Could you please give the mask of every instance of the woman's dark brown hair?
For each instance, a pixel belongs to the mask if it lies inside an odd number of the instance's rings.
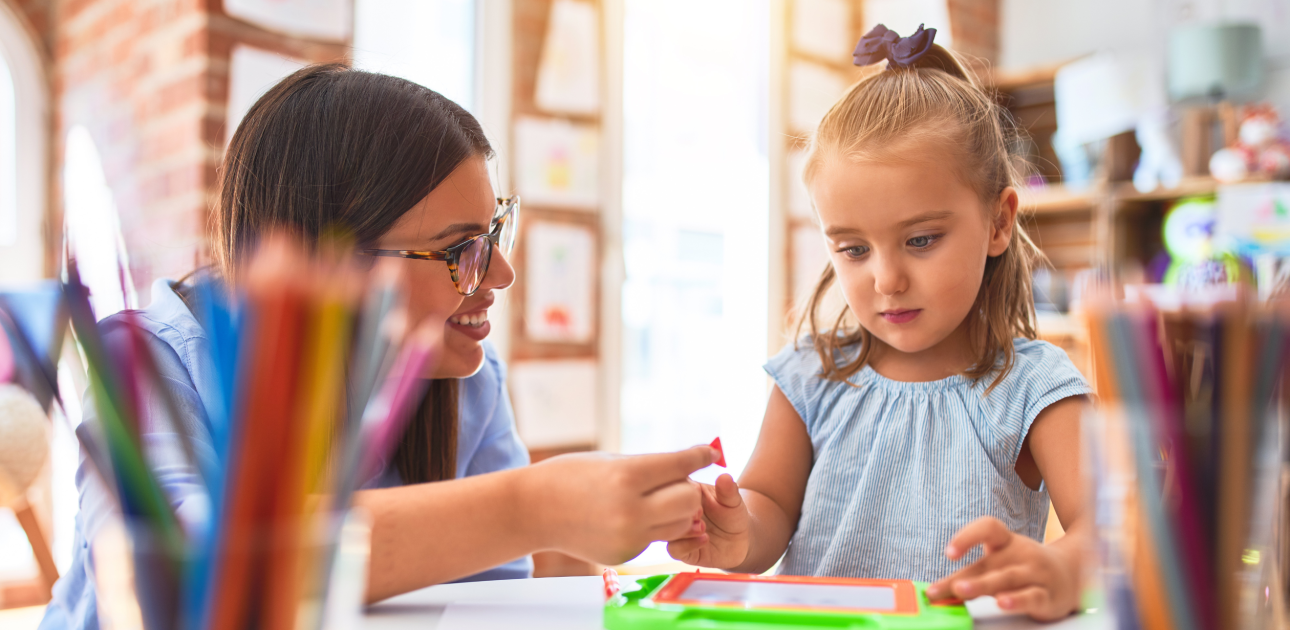
[[[399,78],[355,70],[339,63],[305,67],[273,87],[252,106],[232,137],[219,174],[219,197],[213,213],[213,257],[227,282],[235,282],[239,266],[269,231],[288,232],[309,246],[317,243],[324,234],[342,232],[362,247],[374,243],[467,158],[492,156],[492,149],[476,119],[457,104],[430,89]],[[455,476],[457,435],[457,379],[434,380],[396,451],[394,460],[404,484],[449,479]]]

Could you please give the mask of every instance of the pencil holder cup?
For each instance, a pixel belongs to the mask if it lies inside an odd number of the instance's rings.
[[[317,519],[311,526],[261,528],[251,542],[239,549],[224,549],[212,557],[163,539],[150,524],[137,519],[111,519],[100,528],[92,544],[99,625],[106,630],[199,630],[225,628],[352,628],[360,623],[370,547],[370,525],[366,514],[357,510]],[[245,581],[218,584],[218,566],[239,555],[253,567]],[[230,606],[242,612],[229,615]]]

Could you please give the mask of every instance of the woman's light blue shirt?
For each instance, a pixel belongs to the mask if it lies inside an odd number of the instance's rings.
[[[163,376],[179,404],[182,428],[194,438],[197,458],[213,457],[206,410],[215,397],[215,383],[210,374],[210,349],[204,329],[166,280],[153,283],[151,305],[137,313],[135,320],[150,336],[144,336]],[[461,381],[459,414],[457,478],[528,465],[528,453],[517,434],[506,385],[506,367],[491,344],[484,343],[485,360],[480,372]],[[80,498],[71,567],[56,583],[40,629],[98,629],[92,564],[89,543],[115,508],[82,454],[76,477]],[[205,518],[208,509],[203,488],[193,468],[185,463],[178,435],[166,429],[154,427],[142,434],[149,462],[181,520],[189,523]],[[460,580],[465,581],[525,578],[532,575],[532,561],[528,556]],[[364,485],[367,489],[402,485],[396,470],[390,467]],[[109,346],[125,321],[114,315],[99,324]],[[82,428],[97,422],[92,404],[85,404]]]
[[[809,341],[787,347],[768,362],[766,369],[804,422],[813,447],[813,459],[799,521],[779,571],[789,575],[861,577],[934,581],[981,557],[979,547],[956,563],[944,557],[944,548],[959,529],[980,516],[995,516],[1013,531],[1042,542],[1050,504],[1046,487],[1031,491],[1015,472],[1015,464],[1031,425],[1042,410],[1059,400],[1091,393],[1088,384],[1063,351],[1047,342],[1015,339],[1015,365],[999,385],[986,396],[989,377],[977,383],[961,375],[930,382],[900,382],[885,378],[867,366],[845,382],[821,379],[822,363]]]

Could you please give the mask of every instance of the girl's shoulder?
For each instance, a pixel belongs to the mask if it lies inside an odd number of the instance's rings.
[[[1086,379],[1062,349],[1048,342],[1019,338],[1014,340],[1014,356],[1011,368],[1001,381],[981,398],[982,421],[1016,440],[1008,445],[1014,459],[1021,442],[1040,413],[1049,406],[1067,398],[1090,395],[1092,391]],[[988,376],[981,380],[982,386],[987,385],[992,377]]]
[[[1081,385],[1087,389],[1087,383],[1083,375],[1071,360],[1066,351],[1047,341],[1022,338],[1014,338],[1013,343],[1013,360],[1011,368],[996,388],[1030,388],[1051,383],[1069,383]]]

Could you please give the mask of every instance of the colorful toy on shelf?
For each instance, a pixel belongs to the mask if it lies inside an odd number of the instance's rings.
[[[1212,197],[1181,199],[1171,207],[1164,220],[1162,237],[1170,261],[1162,279],[1163,284],[1174,286],[1197,287],[1218,284],[1225,284],[1239,277],[1239,266],[1234,258],[1216,247],[1214,241],[1216,218],[1216,204]]]
[[[1214,152],[1209,164],[1211,175],[1220,182],[1232,183],[1250,179],[1290,179],[1290,143],[1285,134],[1279,115],[1270,104],[1257,104],[1244,106],[1236,144]]]

